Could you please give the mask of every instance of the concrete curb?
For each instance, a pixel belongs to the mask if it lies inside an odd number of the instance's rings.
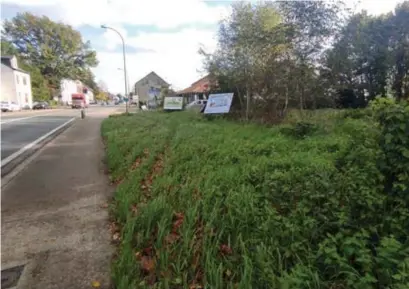
[[[38,142],[33,144],[28,144],[31,146],[25,150],[20,154],[5,164],[1,163],[1,177],[2,179],[10,173],[19,165],[25,160],[32,155],[65,130],[69,127],[75,122],[76,118],[72,118],[72,119],[62,125],[58,127],[53,131],[51,131],[48,135],[46,134],[44,138],[40,138]]]

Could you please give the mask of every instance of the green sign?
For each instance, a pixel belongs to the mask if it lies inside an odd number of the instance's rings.
[[[125,97],[125,98],[122,99],[126,102],[128,102],[129,99]]]
[[[164,102],[164,109],[167,110],[182,110],[183,108],[183,97],[178,97],[174,96],[176,97],[165,97]]]

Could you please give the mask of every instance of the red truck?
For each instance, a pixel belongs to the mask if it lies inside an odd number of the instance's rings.
[[[89,98],[87,94],[79,93],[74,93],[76,94],[72,94],[72,103],[71,105],[72,109],[77,108],[87,108],[89,104]]]

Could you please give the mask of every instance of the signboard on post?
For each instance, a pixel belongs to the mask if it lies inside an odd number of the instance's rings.
[[[209,95],[205,110],[204,109],[204,114],[214,114],[229,113],[232,102],[233,97],[233,93],[223,93],[221,94],[211,94]]]
[[[183,108],[183,97],[174,96],[172,97],[165,97],[164,100],[164,110],[182,110]]]

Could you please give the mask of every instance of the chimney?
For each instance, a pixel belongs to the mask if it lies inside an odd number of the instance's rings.
[[[18,67],[17,58],[14,56],[13,55],[10,59],[10,66],[14,69],[18,69]]]

